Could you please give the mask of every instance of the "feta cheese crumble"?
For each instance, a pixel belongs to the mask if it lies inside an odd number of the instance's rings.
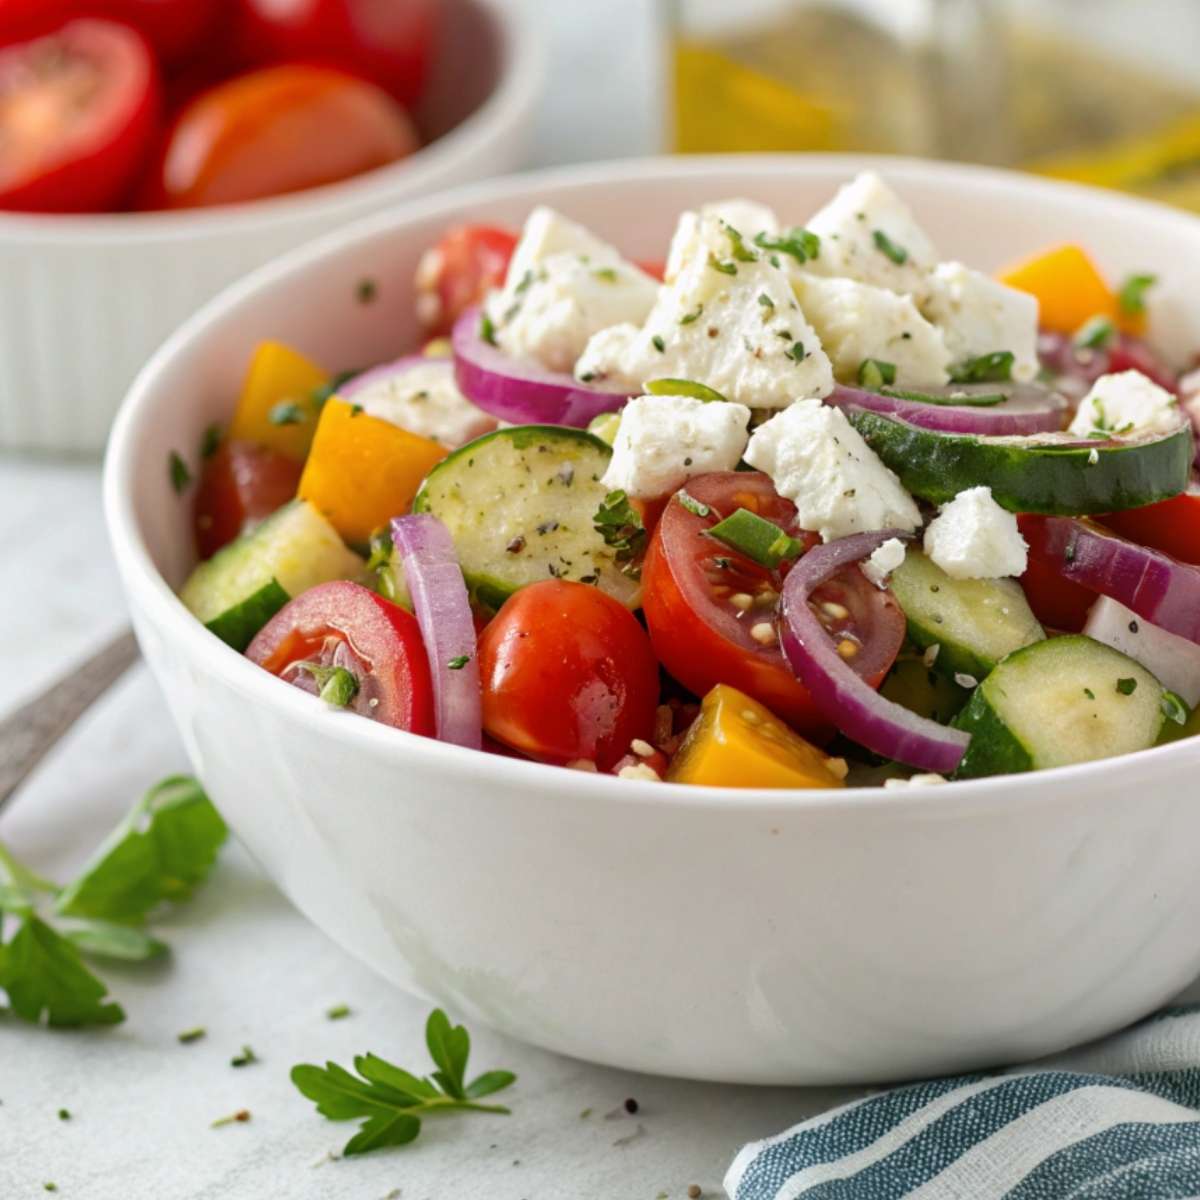
[[[880,588],[885,586],[891,573],[903,565],[906,555],[906,544],[898,538],[890,538],[879,546],[861,565],[862,571],[870,581]]]
[[[579,225],[543,206],[530,213],[510,263],[504,286],[490,295],[486,307],[495,327],[497,345],[512,357],[536,360],[551,370],[569,372],[593,333],[623,322],[642,322],[653,305],[658,291],[657,281],[623,258],[617,250]]]
[[[623,323],[594,335],[574,368],[577,379],[615,381],[635,390],[651,379],[670,377],[692,379],[718,391],[729,400],[758,408],[783,408],[799,397],[826,396],[833,388],[833,369],[815,331],[805,318],[786,273],[744,239],[739,241],[718,217],[684,213],[671,251],[678,272],[662,289],[643,327]]]
[[[623,409],[611,459],[602,481],[610,489],[621,489],[634,498],[653,499],[672,493],[695,475],[734,469],[745,448],[750,411],[745,405],[715,401],[706,402],[684,396],[648,396],[632,399]]]
[[[455,381],[453,364],[450,360],[430,358],[400,373],[389,375],[355,393],[353,399],[366,413],[451,449],[456,448],[497,427],[496,418],[478,408],[461,393]]]
[[[796,504],[800,528],[817,531],[825,542],[856,533],[894,528],[912,531],[921,526],[921,513],[894,473],[875,454],[848,421],[843,412],[813,399],[797,401],[754,431],[743,457],[771,477],[778,493]]]
[[[901,198],[887,186],[876,172],[863,172],[839,190],[833,199],[807,222],[807,229],[821,238],[818,256],[808,264],[808,269],[820,275],[845,277],[894,291],[923,296],[928,275],[939,259],[935,248]]]
[[[935,564],[955,579],[982,579],[1023,575],[1027,565],[1028,547],[1018,528],[1016,516],[1003,508],[995,501],[989,487],[979,486],[962,491],[951,501],[941,506],[938,516],[927,527],[924,537],[924,550]]]
[[[1180,424],[1178,399],[1137,370],[1129,370],[1120,373],[1104,375],[1097,380],[1082,401],[1069,427],[1069,432],[1079,437],[1108,436],[1127,436],[1145,433],[1170,433]]]
[[[933,786],[949,783],[948,779],[937,773],[922,773],[906,778],[897,777],[886,779],[883,784],[884,788],[891,789],[904,789],[916,787]]]
[[[863,361],[869,358],[894,364],[896,386],[935,387],[948,383],[951,356],[940,332],[921,315],[911,297],[849,279],[821,277],[798,272],[793,280],[805,315],[816,331],[839,379],[853,382]]]
[[[928,294],[924,304],[925,315],[939,327],[954,365],[998,351],[1008,351],[1014,354],[1012,373],[1013,380],[1028,382],[1036,378],[1039,368],[1037,349],[1038,323],[1038,302],[1034,296],[1003,285],[989,276],[955,261],[938,264],[930,277]]]

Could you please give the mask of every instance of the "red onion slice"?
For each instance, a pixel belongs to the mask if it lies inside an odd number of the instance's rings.
[[[914,425],[940,432],[1003,436],[1019,436],[1058,431],[1063,426],[1067,410],[1066,400],[1056,393],[1032,384],[998,384],[960,385],[920,391],[941,397],[1005,394],[1004,402],[986,407],[923,402],[898,395],[889,395],[837,384],[825,402],[840,407],[857,407],[903,419]]]
[[[781,594],[782,646],[791,667],[817,703],[848,737],[877,753],[927,771],[949,774],[958,768],[971,736],[918,715],[878,695],[838,654],[830,636],[807,603],[813,592],[844,566],[865,559],[889,538],[912,539],[903,531],[894,529],[850,536],[809,550],[789,573]]]
[[[1182,563],[1157,550],[1133,543],[1095,524],[1070,517],[1026,516],[1022,517],[1022,532],[1029,545],[1031,558],[1059,572],[1065,578],[1118,601],[1150,623],[1200,645],[1200,567]]]
[[[584,428],[595,416],[621,408],[633,393],[626,389],[612,390],[589,386],[564,373],[550,371],[536,363],[515,359],[483,339],[480,332],[480,308],[472,308],[464,313],[455,324],[452,333],[456,379],[461,392],[480,408],[503,420],[518,424],[553,424]]]
[[[475,629],[466,586],[450,534],[442,522],[428,513],[394,518],[391,528],[394,545],[401,558],[407,585],[429,658],[434,691],[436,734],[440,740],[480,750],[482,743],[481,693]]]
[[[354,376],[339,388],[337,394],[340,399],[349,402],[362,393],[397,376],[401,376],[413,368],[447,360],[429,357],[419,354],[410,354],[388,363],[377,366]]]

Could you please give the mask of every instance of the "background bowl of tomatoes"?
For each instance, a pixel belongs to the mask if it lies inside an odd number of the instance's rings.
[[[922,1077],[1032,1058],[1116,1029],[1162,1004],[1200,971],[1196,739],[1098,763],[935,788],[790,791],[701,787],[623,779],[465,749],[330,709],[231,650],[192,618],[173,592],[195,566],[190,498],[175,494],[166,467],[173,452],[197,461],[207,428],[227,421],[257,343],[278,338],[332,369],[394,360],[426,337],[412,283],[420,262],[453,226],[517,228],[534,205],[549,204],[643,261],[660,257],[681,209],[742,194],[800,222],[860,169],[883,170],[946,254],[987,270],[1051,243],[1084,240],[1113,277],[1145,269],[1160,276],[1151,337],[1180,362],[1200,343],[1200,314],[1190,282],[1200,274],[1200,221],[1179,211],[1052,181],[957,165],[804,155],[611,163],[488,182],[411,204],[290,255],[222,295],[169,341],[137,381],[115,425],[106,466],[106,517],[139,637],[196,770],[234,829],[285,893],[332,938],[402,988],[451,1005],[464,1016],[561,1053],[633,1069],[713,1080],[803,1085]],[[556,686],[505,694],[507,705],[542,705],[544,735],[569,692],[565,668],[581,649],[531,635],[529,653],[546,653]],[[704,654],[702,603],[679,612],[679,636]],[[480,279],[434,279],[442,308],[462,302]],[[368,275],[379,283],[376,304],[357,304],[353,284]],[[441,258],[487,266],[477,237],[474,253]]]
[[[136,371],[167,334],[219,288],[285,250],[405,199],[514,168],[522,161],[543,76],[543,42],[517,6],[496,0],[0,0],[0,447],[86,453],[101,449],[120,398]]]

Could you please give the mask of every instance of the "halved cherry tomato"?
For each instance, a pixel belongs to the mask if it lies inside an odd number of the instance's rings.
[[[237,37],[240,51],[248,63],[259,64],[294,61],[330,64],[370,79],[408,106],[416,101],[424,89],[437,34],[440,0],[238,0]]]
[[[1101,521],[1116,532],[1134,542],[1157,549],[1183,562],[1200,564],[1200,485],[1194,484],[1189,491],[1166,501],[1105,516]]]
[[[561,764],[577,760],[593,761],[603,772],[624,756],[634,738],[648,739],[653,733],[659,686],[657,665],[648,637],[635,617],[616,601],[595,587],[570,581],[548,580],[522,588],[506,601],[480,637],[478,653],[483,693],[483,726],[489,736],[535,759]]]
[[[306,663],[322,667],[343,667],[353,673],[359,688],[347,707],[378,722],[431,737],[435,730],[433,692],[428,659],[416,619],[410,613],[359,584],[341,580],[314,587],[286,605],[262,629],[247,648],[246,656],[273,674],[314,695],[321,690],[315,676],[301,665]]]
[[[1018,525],[1030,548],[1027,570],[1019,579],[1031,608],[1040,623],[1052,629],[1064,632],[1079,632],[1085,624],[1089,610],[1097,599],[1096,593],[1065,577],[1048,561],[1043,561],[1038,552],[1044,527],[1038,519],[1018,515]]]
[[[643,569],[644,595],[643,608],[655,651],[667,672],[697,695],[705,695],[718,684],[728,684],[752,696],[803,733],[813,737],[829,737],[832,726],[784,660],[776,633],[777,601],[786,571],[769,571],[706,534],[707,529],[742,506],[811,544],[815,537],[797,529],[795,507],[776,493],[768,477],[757,472],[722,472],[690,479],[685,490],[693,499],[710,508],[709,516],[699,516],[674,499],[668,504],[652,538]],[[812,605],[833,637],[856,648],[847,660],[873,687],[881,683],[902,647],[906,626],[904,615],[888,591],[875,588],[856,566],[847,568],[814,593]]]
[[[264,519],[295,496],[303,464],[279,453],[248,442],[224,442],[204,464],[194,499],[193,522],[198,552],[202,560],[210,557],[254,524]]]
[[[415,282],[417,315],[427,332],[434,335],[447,335],[462,312],[481,301],[491,289],[503,283],[518,237],[516,233],[500,227],[476,225],[464,225],[450,228],[438,242],[424,253],[418,265]]]
[[[132,29],[106,21],[80,20],[68,23],[53,34],[0,48],[0,209],[48,212],[97,211],[115,207],[126,197],[148,153],[157,127],[160,102],[160,80],[147,43]]]
[[[417,134],[405,112],[376,86],[341,72],[322,67],[291,65],[257,71],[216,86],[190,103],[179,116],[143,192],[142,207],[179,209],[245,202],[337,182],[406,157],[419,147]]]

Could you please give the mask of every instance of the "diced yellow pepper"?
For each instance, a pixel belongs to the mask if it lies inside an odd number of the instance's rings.
[[[1085,250],[1077,244],[1066,244],[1049,249],[999,272],[997,278],[1002,283],[1035,296],[1039,303],[1040,324],[1042,328],[1067,335],[1073,335],[1090,319],[1096,316],[1108,317],[1126,332],[1138,334],[1144,331],[1145,314],[1132,314],[1122,311],[1117,297]]]
[[[304,460],[312,442],[320,410],[313,398],[314,390],[327,386],[330,376],[311,361],[282,343],[267,341],[258,346],[250,365],[229,431],[230,439],[249,441],[277,451],[296,460]]]
[[[730,685],[718,684],[703,698],[701,712],[672,763],[667,778],[674,782],[727,787],[764,788],[842,788],[846,771],[844,760],[831,758],[799,736],[765,707]]]
[[[327,517],[347,543],[366,544],[372,532],[396,516],[406,513],[423,478],[448,452],[438,444],[371,415],[335,397],[325,402],[297,493]]]

